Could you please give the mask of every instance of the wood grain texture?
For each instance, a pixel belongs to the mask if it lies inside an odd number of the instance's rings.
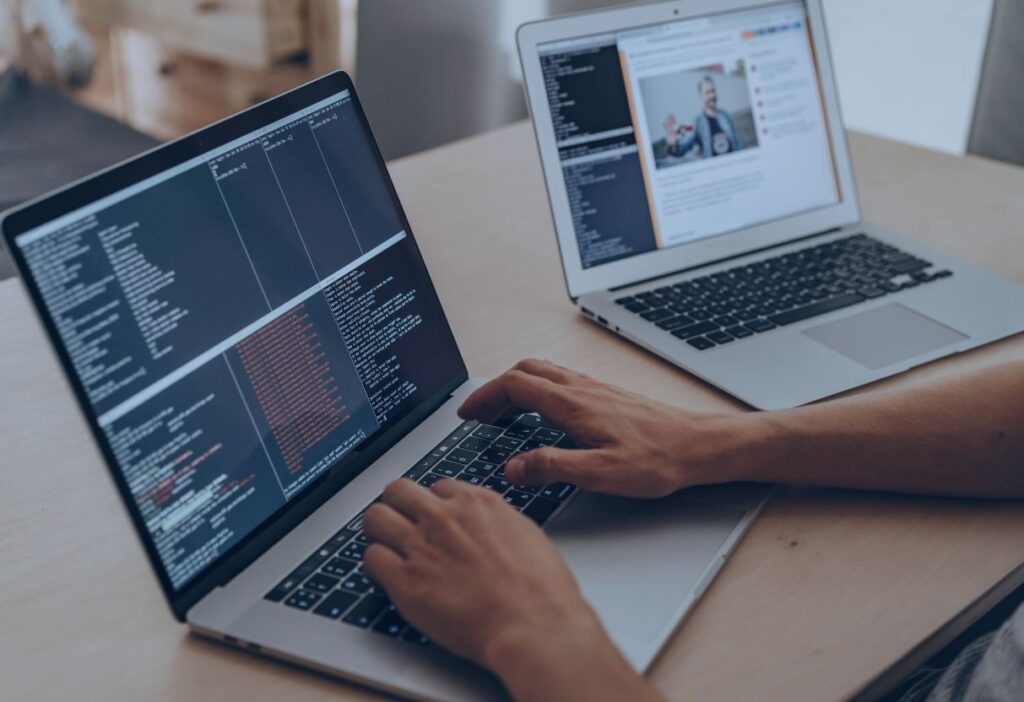
[[[0,282],[0,476],[0,676],[8,699],[187,699],[306,700],[369,699],[368,691],[191,637],[171,617],[75,407],[16,281]],[[780,490],[654,667],[651,679],[670,699],[844,700],[1024,561],[1024,504],[918,498],[790,487]],[[743,411],[733,400],[576,316],[566,296],[530,126],[520,124],[392,164],[392,173],[470,369],[474,375],[493,375],[525,355],[543,356],[660,399],[696,409]],[[1023,171],[974,158],[955,158],[851,134],[866,217],[1024,283]],[[1024,339],[1016,338],[922,368],[881,384],[887,387],[922,382],[1024,354]]]

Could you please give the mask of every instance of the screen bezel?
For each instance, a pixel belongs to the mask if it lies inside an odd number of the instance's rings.
[[[789,0],[672,0],[572,15],[522,25],[516,33],[528,104],[537,141],[568,293],[572,300],[589,293],[614,289],[762,249],[858,222],[861,218],[858,197],[835,84],[821,0],[804,0],[835,168],[841,190],[839,203],[668,248],[660,249],[588,268],[583,268],[557,148],[555,133],[540,64],[540,46],[551,42],[629,30],[669,22],[765,8],[786,4]]]
[[[412,249],[425,272],[426,267],[411,228],[349,75],[339,70],[185,136],[0,214],[1,237],[39,318],[125,506],[174,616],[183,622],[190,607],[246,567],[445,402],[457,388],[468,379],[468,372],[442,307],[442,320],[458,359],[460,372],[443,383],[441,388],[394,423],[388,424],[367,443],[353,450],[270,516],[258,527],[179,589],[173,587],[129,488],[72,364],[53,321],[15,240],[17,236],[261,128],[320,101],[347,90],[372,147]],[[426,292],[441,304],[429,275]]]

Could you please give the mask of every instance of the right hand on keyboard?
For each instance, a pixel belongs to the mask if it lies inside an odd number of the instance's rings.
[[[634,673],[610,641],[596,615],[583,598],[573,576],[557,550],[534,523],[507,507],[498,495],[456,480],[442,480],[428,489],[403,479],[386,487],[381,501],[368,507],[362,523],[372,542],[365,555],[364,570],[385,590],[403,617],[435,642],[492,670],[505,684],[514,699],[590,700],[599,698],[646,701],[659,699],[655,691]]]
[[[754,439],[753,424],[746,415],[700,414],[669,406],[545,361],[521,360],[515,367],[476,390],[458,410],[462,418],[490,422],[513,411],[535,411],[565,432],[580,447],[572,450],[550,447],[533,450],[510,459],[504,471],[512,482],[531,485],[562,481],[593,491],[635,497],[661,497],[687,486],[738,479],[740,466],[736,457]]]

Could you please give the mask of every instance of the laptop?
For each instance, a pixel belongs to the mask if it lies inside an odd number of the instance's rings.
[[[684,492],[655,503],[584,494],[562,482],[533,488],[510,484],[502,469],[509,455],[544,445],[572,446],[558,427],[533,413],[505,418],[492,426],[459,420],[455,409],[482,381],[470,378],[349,77],[339,71],[9,212],[0,221],[3,236],[174,615],[195,633],[412,698],[458,700],[501,699],[504,693],[492,676],[441,649],[408,624],[360,567],[367,543],[360,516],[390,481],[404,477],[426,486],[449,478],[499,492],[510,506],[544,526],[567,560],[612,636],[638,671],[646,668],[736,544],[764,502],[765,487],[739,485]]]
[[[779,409],[812,402],[1024,330],[1024,288],[862,219],[833,76],[821,0],[688,0],[639,4],[523,25],[518,34],[520,57],[569,296],[583,316],[759,409]]]

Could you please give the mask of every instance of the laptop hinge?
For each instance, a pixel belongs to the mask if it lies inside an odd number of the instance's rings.
[[[834,227],[827,230],[814,233],[734,255],[708,261],[701,264],[680,269],[661,275],[633,282],[608,289],[609,293],[653,282],[703,268],[759,253],[814,238],[834,233],[840,231],[842,227]]]

